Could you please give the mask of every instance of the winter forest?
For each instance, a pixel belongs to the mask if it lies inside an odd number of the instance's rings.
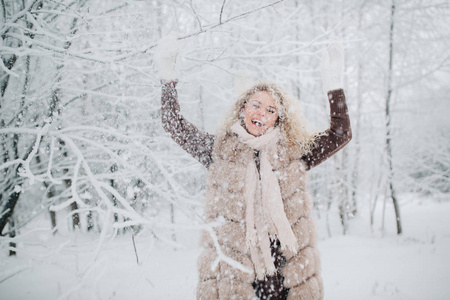
[[[214,133],[235,100],[250,84],[259,80],[277,82],[298,100],[310,128],[321,131],[329,127],[329,104],[321,89],[319,66],[323,49],[332,42],[339,42],[345,50],[344,85],[352,127],[353,139],[342,151],[309,172],[308,188],[314,201],[314,216],[318,229],[326,299],[450,299],[450,120],[450,2],[443,0],[338,0],[334,1],[292,0],[0,0],[0,299],[196,299],[198,241],[201,229],[212,230],[202,217],[206,176],[206,169],[174,143],[161,124],[161,83],[156,67],[155,55],[159,41],[174,32],[183,46],[177,58],[179,69],[178,93],[182,114],[200,129]]]

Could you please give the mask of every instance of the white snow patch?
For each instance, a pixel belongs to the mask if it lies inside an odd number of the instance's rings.
[[[22,234],[17,240],[19,254],[15,257],[7,257],[9,240],[5,237],[0,238],[0,298],[17,300],[36,299],[194,299],[198,275],[196,262],[199,252],[197,231],[182,231],[177,236],[178,242],[186,247],[175,250],[170,246],[155,244],[151,238],[138,235],[135,239],[139,261],[138,265],[130,234],[120,235],[111,241],[105,241],[97,260],[94,253],[98,245],[98,235],[90,233],[59,233],[54,237],[49,229],[36,229],[28,234]],[[334,300],[395,300],[450,299],[450,288],[448,281],[450,274],[450,203],[439,203],[427,198],[426,201],[407,201],[401,206],[404,234],[398,237],[390,224],[391,214],[386,214],[386,235],[380,236],[377,223],[374,234],[369,231],[366,216],[352,221],[350,234],[346,236],[335,233],[330,238],[323,234],[322,220],[317,220],[320,233],[319,249],[321,253],[322,268],[325,290],[325,299]],[[33,223],[33,228],[42,228],[50,220],[40,220],[40,224]],[[376,220],[380,220],[379,211]]]

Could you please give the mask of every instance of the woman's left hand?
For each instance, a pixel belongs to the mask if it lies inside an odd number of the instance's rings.
[[[329,91],[342,88],[343,66],[343,48],[341,44],[337,43],[332,43],[324,50],[321,65],[322,90],[326,95]]]

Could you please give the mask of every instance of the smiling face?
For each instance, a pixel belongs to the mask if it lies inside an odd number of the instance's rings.
[[[244,116],[244,123],[246,128],[248,132],[254,136],[259,136],[265,133],[269,129],[274,126],[278,118],[278,111],[275,100],[268,92],[264,91],[258,91],[251,95],[245,106],[243,110]]]

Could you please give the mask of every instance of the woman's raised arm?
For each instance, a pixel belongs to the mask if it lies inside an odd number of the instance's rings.
[[[191,155],[206,167],[208,168],[212,161],[212,152],[215,136],[201,131],[194,125],[186,120],[180,113],[180,107],[178,101],[178,94],[176,88],[177,81],[168,82],[164,83],[163,82],[161,98],[161,114],[163,127],[166,132],[170,133],[172,139]]]
[[[312,167],[316,166],[330,157],[345,146],[351,139],[352,135],[350,121],[347,108],[345,95],[342,88],[343,65],[343,49],[341,45],[336,43],[330,45],[325,49],[321,63],[322,90],[327,94],[330,105],[330,127],[317,138],[314,147],[310,153],[302,157],[303,160],[306,164],[307,169],[311,169]]]
[[[351,140],[352,136],[350,121],[346,104],[344,91],[342,89],[339,89],[328,92],[328,97],[330,104],[330,127],[317,138],[314,146],[311,152],[301,158],[306,164],[308,170],[324,161],[333,155],[345,146]]]
[[[154,59],[155,66],[157,67],[162,84],[161,103],[161,114],[163,127],[166,132],[170,133],[172,139],[191,155],[206,167],[210,166],[212,158],[212,149],[214,141],[214,136],[203,132],[194,125],[186,120],[180,113],[180,107],[178,101],[178,94],[176,88],[178,75],[177,60],[180,50],[180,45],[177,37],[175,33],[170,33],[159,41],[155,52]]]

